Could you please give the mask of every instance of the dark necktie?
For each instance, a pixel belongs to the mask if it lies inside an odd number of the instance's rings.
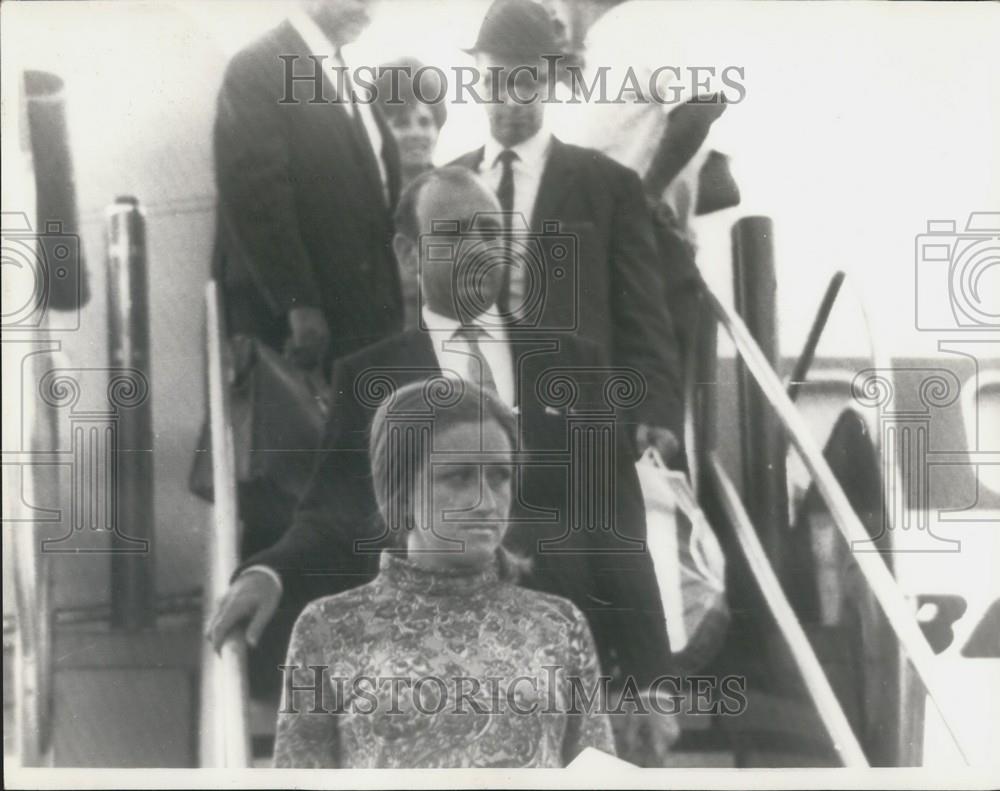
[[[475,382],[476,376],[475,363],[471,363],[469,368],[470,374],[469,378],[483,389],[497,392],[497,386],[492,369],[485,356],[479,341],[483,338],[487,338],[488,334],[483,328],[476,326],[465,326],[458,329],[453,335],[453,339],[464,341],[468,346],[470,354],[478,361],[479,382]]]
[[[516,152],[506,149],[498,155],[497,160],[501,165],[501,176],[497,191],[497,197],[502,210],[509,215],[506,219],[506,230],[510,231],[511,225],[509,216],[513,211],[514,201],[514,189],[513,162],[519,158]],[[499,300],[499,307],[502,314],[509,314],[513,306],[515,310],[519,302],[512,292],[512,265],[504,268]],[[509,250],[509,239],[507,239],[507,249]]]
[[[372,103],[370,109],[380,133],[382,140],[380,156],[385,168],[389,205],[392,210],[397,204],[401,189],[399,167],[395,160],[398,158],[393,149],[395,145],[392,131],[378,106]]]
[[[501,177],[497,191],[497,195],[501,208],[505,212],[512,212],[514,204],[514,193],[513,162],[518,159],[517,153],[508,149],[506,149],[498,155],[497,160],[501,165]]]
[[[358,105],[354,102],[348,101],[345,106],[352,126],[354,141],[364,167],[367,172],[383,203],[385,203],[385,192],[376,153],[360,112]],[[353,88],[348,71],[345,71],[344,86],[348,99]],[[337,57],[340,65],[345,65],[338,51]],[[383,132],[383,152],[379,152],[384,154],[385,140]]]

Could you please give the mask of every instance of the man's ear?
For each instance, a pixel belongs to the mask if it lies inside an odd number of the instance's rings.
[[[411,239],[400,233],[396,233],[393,238],[392,246],[397,260],[400,264],[408,263],[410,257],[416,254],[416,245]]]

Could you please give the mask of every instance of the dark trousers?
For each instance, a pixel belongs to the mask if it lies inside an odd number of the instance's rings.
[[[241,484],[239,488],[239,507],[243,530],[241,545],[241,560],[248,558],[275,543],[290,526],[296,502],[293,497],[264,479],[250,484]],[[257,647],[250,650],[248,657],[248,681],[251,698],[277,701],[281,691],[281,671],[277,668],[284,663],[292,629],[301,608],[281,606],[265,629]]]

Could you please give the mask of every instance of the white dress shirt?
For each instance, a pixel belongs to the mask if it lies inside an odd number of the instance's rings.
[[[544,127],[532,137],[510,148],[517,156],[512,165],[514,200],[513,211],[522,214],[527,227],[530,227],[533,212],[540,184],[550,148],[552,134]],[[490,136],[485,143],[483,160],[480,167],[480,175],[495,193],[499,187],[502,173],[502,166],[498,158],[506,148]]]
[[[510,227],[512,231],[527,230],[531,228],[532,217],[541,181],[551,146],[552,134],[544,126],[534,136],[509,148],[518,155],[512,162],[513,190],[513,213],[523,216],[523,224],[513,220]],[[504,167],[499,160],[500,154],[507,149],[490,136],[485,144],[483,160],[480,167],[480,174],[494,193],[498,191]],[[515,259],[510,275],[509,286],[510,291],[508,308],[516,315],[525,298],[526,286],[526,275],[523,261]]]
[[[423,324],[430,338],[433,350],[439,366],[445,376],[454,376],[479,384],[481,375],[477,356],[471,352],[466,340],[453,338],[461,326],[460,321],[435,313],[424,306],[422,310]],[[492,372],[501,399],[513,410],[515,398],[514,372],[508,336],[502,326],[493,326],[477,320],[475,324],[483,329],[487,336],[479,338],[478,344]],[[280,576],[275,570],[259,563],[244,569],[240,576],[254,572],[265,574],[277,584],[279,591],[283,589]],[[483,314],[489,316],[498,316],[495,306]]]
[[[290,22],[306,44],[311,54],[318,57],[326,56],[322,63],[328,88],[332,90],[334,100],[337,95],[337,84],[340,80],[334,77],[338,72],[333,71],[334,67],[345,66],[343,85],[350,96],[353,83],[350,78],[351,70],[341,51],[331,43],[325,34],[312,18],[303,9],[299,9],[288,16]],[[377,163],[382,184],[383,197],[387,205],[389,201],[388,180],[387,170],[382,154],[383,138],[370,103],[363,101],[366,97],[362,95],[357,97],[362,100],[345,104],[345,110],[349,113],[356,113],[360,118],[367,134]]]
[[[445,375],[456,375],[466,380],[480,384],[480,373],[478,359],[465,340],[453,338],[461,326],[458,320],[443,316],[423,306],[422,310],[423,324],[430,337],[433,349],[440,368]],[[478,344],[492,372],[500,398],[512,409],[515,404],[515,387],[513,365],[509,342],[504,328],[477,320],[473,324],[482,328],[486,335],[480,338]],[[489,316],[497,317],[496,307],[483,314]]]

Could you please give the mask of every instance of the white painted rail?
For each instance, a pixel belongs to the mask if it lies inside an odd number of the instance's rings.
[[[230,579],[238,564],[239,531],[233,439],[229,411],[227,364],[224,348],[226,336],[223,325],[216,282],[210,280],[206,289],[206,323],[214,501],[213,516],[207,544],[207,567],[204,594],[205,617],[210,617],[212,609],[226,591]],[[245,768],[250,765],[249,706],[246,675],[246,649],[242,638],[235,637],[226,641],[217,655],[206,640],[203,652],[201,718],[201,762],[202,767]]]
[[[815,705],[819,716],[844,766],[851,768],[867,768],[869,764],[818,659],[813,650],[808,638],[785,595],[735,487],[716,456],[711,454],[709,467],[725,510],[751,570],[787,644],[805,685]]]
[[[800,455],[839,530],[850,547],[870,545],[870,536],[851,506],[803,418],[787,395],[785,388],[742,320],[722,304],[706,284],[705,289],[706,300],[717,320],[731,338],[738,353],[786,430],[790,441]],[[954,724],[961,720],[947,714],[948,686],[938,681],[934,654],[918,625],[915,614],[880,555],[875,552],[854,552],[854,558],[925,689],[931,703],[936,709],[958,751],[967,765],[969,752],[964,748],[962,739]]]

